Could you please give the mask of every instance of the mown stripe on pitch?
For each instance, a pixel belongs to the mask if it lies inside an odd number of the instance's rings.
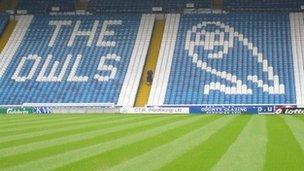
[[[34,119],[47,118],[55,118],[60,116],[61,117],[66,117],[69,115],[62,115],[48,114],[44,115],[32,114],[2,114],[4,115],[0,115],[0,123],[5,122],[11,122],[11,121],[13,122],[17,120],[24,121],[29,121]]]
[[[0,124],[5,123],[14,123],[19,121],[22,122],[29,121],[33,121],[39,119],[41,119],[43,117],[49,118],[50,117],[55,117],[52,115],[42,115],[44,116],[40,115],[0,115]]]
[[[167,130],[174,129],[178,127],[192,123],[196,120],[201,119],[198,117],[189,117],[189,118],[159,126],[132,134],[126,135],[128,136],[123,136],[114,140],[96,144],[87,147],[81,148],[50,156],[46,156],[43,158],[19,165],[14,166],[16,167],[9,168],[6,170],[48,170],[64,166],[65,165],[91,157],[107,151],[122,147],[123,146],[137,142],[160,134]]]
[[[302,115],[296,115],[296,117],[300,120],[304,122],[304,116]]]
[[[197,146],[202,142],[209,138],[213,134],[215,133],[221,128],[227,124],[231,123],[235,117],[227,117],[225,116],[206,125],[192,131],[183,136],[179,137],[173,141],[166,144],[160,146],[148,152],[126,161],[119,164],[109,169],[110,170],[157,170],[189,151]]]
[[[78,118],[70,117],[72,118],[63,118],[59,120],[53,120],[52,122],[48,122],[44,123],[42,119],[41,123],[36,123],[32,125],[22,126],[15,127],[11,128],[1,129],[0,132],[0,137],[6,136],[9,135],[15,135],[27,132],[39,131],[52,128],[55,127],[63,127],[66,125],[72,124],[75,123],[81,123],[89,120],[93,120],[94,118],[85,117],[81,118],[82,117]]]
[[[77,122],[73,125],[68,126],[60,128],[61,127],[54,127],[50,129],[46,130],[43,130],[44,125],[40,125],[41,128],[42,126],[42,129],[38,129],[35,131],[29,131],[13,134],[8,135],[4,136],[0,136],[0,145],[2,142],[6,142],[15,140],[19,139],[20,136],[26,138],[31,137],[32,134],[39,135],[43,135],[42,133],[50,131],[56,129],[73,128],[75,128],[75,124],[77,126],[83,124],[92,124],[96,123],[105,122],[111,120],[115,120],[115,118],[120,119],[121,119],[120,117],[112,116],[106,117],[88,117],[90,118],[84,117],[82,121],[82,118],[79,118],[79,121],[75,121]],[[1,149],[1,144],[0,147]]]
[[[40,131],[50,129],[54,127],[58,128],[67,126],[75,124],[79,124],[96,120],[97,117],[90,117],[82,116],[84,117],[79,117],[63,118],[60,120],[58,120],[46,123],[37,123],[35,124],[22,127],[12,128],[4,129],[6,130],[1,129],[0,132],[0,137],[8,136],[11,135],[15,135],[29,132]],[[120,118],[116,116],[105,116],[99,118],[111,118],[115,117],[116,118]]]
[[[143,119],[138,119],[134,117],[132,118],[135,118],[124,123],[116,124],[112,127],[108,127],[100,129],[92,130],[86,131],[88,132],[83,132],[79,133],[48,140],[30,143],[31,144],[24,144],[7,148],[1,149],[0,152],[0,160],[1,162],[1,158],[14,155],[18,155],[35,150],[39,150],[50,147],[64,144],[69,143],[80,141],[96,137],[96,136],[100,136],[115,132],[121,131],[127,129],[135,128],[146,125],[147,124],[152,124],[156,122],[160,122],[162,120],[167,118],[165,117],[147,117]]]
[[[172,141],[196,129],[204,126],[213,121],[217,119],[222,116],[212,116],[202,117],[200,116],[201,119],[184,126],[178,127],[172,130],[165,131],[161,134],[151,137],[147,139],[112,150],[109,151],[77,162],[72,163],[61,168],[56,169],[59,170],[96,170],[97,168],[100,170],[105,170],[126,160],[128,160],[134,157],[145,153],[164,144],[170,143]]]
[[[214,171],[219,171],[223,170],[228,171],[234,171],[238,170],[243,171],[253,171],[262,170],[264,165],[264,161],[266,153],[267,135],[266,124],[266,120],[264,116],[253,116],[234,143],[230,147],[227,152],[223,155],[216,165],[211,169]]]
[[[218,129],[211,128],[201,132],[209,136],[202,140],[197,133],[197,143],[192,148],[186,149],[183,153],[176,156],[172,156],[171,162],[162,164],[163,167],[159,170],[210,170],[214,164],[216,164],[220,158],[227,150],[230,146],[236,139],[247,123],[252,116],[244,115],[236,117],[228,124],[223,124],[219,123],[216,128]],[[228,118],[234,116],[224,116]],[[188,140],[193,142],[193,138]],[[188,142],[183,145],[188,145]],[[172,150],[174,149],[172,146]]]
[[[2,129],[6,129],[13,128],[20,126],[25,126],[34,124],[41,123],[41,121],[47,122],[45,121],[51,122],[55,120],[55,121],[61,119],[57,117],[58,118],[51,118],[45,117],[47,118],[37,118],[30,120],[19,120],[8,122],[4,122],[0,124],[0,128]],[[69,118],[67,117],[66,117],[64,118]]]
[[[1,114],[0,117],[0,125],[12,123],[24,123],[36,121],[45,120],[50,120],[50,121],[54,119],[70,118],[74,118],[89,117],[94,117],[97,115],[95,114],[85,114],[87,115],[79,114],[47,114],[49,115],[34,114],[24,115],[12,114],[11,116],[3,115],[4,116],[11,117],[11,118],[7,120],[3,119],[1,119]],[[115,114],[102,114],[105,116],[112,116]]]
[[[61,128],[54,128],[52,129],[33,132],[31,132],[5,137],[0,137],[0,149],[8,147],[22,144],[26,144],[30,143],[34,141],[41,141],[46,139],[50,139],[58,137],[59,134],[64,135],[68,135],[72,133],[75,133],[89,130],[90,129],[102,126],[106,127],[110,124],[119,124],[120,122],[124,122],[125,120],[132,119],[132,117],[125,117],[117,118],[119,117],[110,118],[96,117],[96,119],[93,118],[93,119],[89,121],[83,122],[81,124],[77,124],[71,125]]]
[[[46,123],[44,124],[51,122],[57,122],[61,120],[70,119],[74,117],[57,118],[59,117],[56,118],[42,118],[34,120],[26,121],[16,121],[8,123],[1,123],[0,128],[0,130],[4,129],[8,129],[12,128],[21,127],[32,126],[32,125]]]
[[[264,170],[303,170],[304,154],[299,144],[295,138],[287,125],[284,121],[282,117],[276,116],[267,116],[268,140],[267,146],[266,159],[264,167]]]
[[[141,117],[110,117],[112,118],[104,117],[96,117],[91,120],[66,126],[64,127],[55,127],[51,129],[33,132],[23,133],[24,134],[14,135],[10,136],[1,138],[2,142],[0,140],[0,149],[22,145],[29,144],[35,142],[43,141],[52,139],[64,136],[68,136],[74,134],[81,133],[85,132],[89,130],[94,130],[109,127],[112,125],[128,122],[135,120],[141,119]]]
[[[299,119],[299,117],[293,116],[282,116],[289,127],[295,138],[297,140],[303,151],[304,153],[304,124],[303,120]],[[303,167],[304,169],[304,164]]]
[[[23,153],[23,154],[6,157],[1,159],[2,163],[0,163],[0,168],[3,168],[12,167],[16,165],[25,163],[30,162],[34,160],[38,160],[45,157],[50,156],[56,155],[70,151],[75,150],[82,148],[109,141],[125,136],[134,132],[138,132],[146,130],[163,125],[164,125],[171,122],[175,122],[179,118],[169,117],[160,117],[157,122],[154,122],[147,118],[148,120],[152,122],[145,125],[139,126],[138,127],[129,129],[130,128],[125,128],[124,130],[111,133],[87,139],[74,142],[70,143],[63,143],[63,144],[50,147],[42,149],[34,150],[27,153]]]

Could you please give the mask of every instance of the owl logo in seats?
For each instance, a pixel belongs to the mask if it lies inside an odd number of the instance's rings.
[[[280,81],[279,76],[274,73],[274,70],[267,59],[251,41],[242,34],[238,32],[232,27],[221,22],[209,21],[204,21],[192,26],[192,29],[187,30],[185,44],[185,49],[188,55],[197,68],[212,75],[220,78],[231,83],[232,86],[226,85],[220,82],[214,82],[204,85],[203,92],[206,96],[212,91],[219,91],[226,94],[233,95],[241,94],[245,95],[249,95],[253,94],[252,86],[247,85],[246,82],[251,82],[265,93],[272,94],[285,94],[285,86]],[[235,41],[240,42],[242,46],[246,47],[252,55],[252,56],[259,66],[261,66],[263,74],[267,75],[266,78],[262,78],[254,73],[246,75],[246,80],[240,78],[234,73],[212,67],[208,62],[203,60],[203,57],[207,57],[208,61],[212,60],[216,60],[218,61],[224,59],[235,46]],[[195,50],[199,47],[201,47],[207,56],[202,56]],[[273,84],[269,84],[270,81]]]

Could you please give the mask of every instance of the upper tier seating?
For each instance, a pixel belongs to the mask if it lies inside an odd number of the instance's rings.
[[[17,9],[20,10],[28,10],[26,11],[30,14],[45,14],[52,11],[52,7],[59,7],[59,11],[64,12],[76,11],[75,10],[75,0],[19,0],[19,3]]]
[[[20,105],[26,103],[88,103],[111,104],[126,106],[132,106],[134,102],[150,41],[154,22],[154,15],[148,14],[142,15],[122,15],[98,16],[22,16],[10,38],[4,50],[0,55],[0,105]]]
[[[9,20],[9,15],[1,13],[0,14],[0,36],[1,36],[5,28],[5,27],[7,24]]]
[[[295,11],[300,10],[301,4],[303,4],[303,0],[223,0],[223,5],[224,9],[229,10],[259,10],[278,11]]]
[[[303,14],[273,13],[232,13],[228,14],[212,14],[190,15],[168,15],[154,80],[149,100],[149,105],[200,105],[225,104],[304,104],[303,59],[304,50]],[[297,18],[293,17],[295,14]]]
[[[155,7],[161,7],[163,12],[171,12],[182,11],[182,9],[186,8],[187,4],[192,4],[194,8],[211,8],[211,0],[199,0],[201,1],[195,0],[110,0],[112,1],[104,0],[90,0],[89,3],[88,10],[93,13],[97,14],[104,13],[129,12],[127,13],[139,13],[152,12],[152,8]]]
[[[298,2],[299,9],[300,8],[303,12],[304,8],[304,1],[302,0]]]

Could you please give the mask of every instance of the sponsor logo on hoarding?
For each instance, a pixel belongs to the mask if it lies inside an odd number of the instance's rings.
[[[197,106],[193,107],[190,107],[190,113],[205,114],[255,114],[270,113],[274,113],[275,109],[275,107],[273,106]]]
[[[304,108],[279,108],[276,110],[276,114],[280,114],[295,115],[303,115],[304,113]]]
[[[7,114],[31,114],[32,112],[32,110],[25,108],[8,108],[6,111]]]
[[[296,114],[293,112],[300,112],[298,111],[293,111],[297,109],[298,109],[302,110],[301,109],[303,110],[304,108],[297,108],[297,106],[293,105],[289,105],[291,106],[276,106],[275,113],[276,114]]]
[[[52,108],[48,107],[35,107],[34,109],[34,113],[39,114],[49,114],[53,113]]]
[[[180,108],[168,107],[154,108],[144,107],[142,108],[121,108],[120,112],[123,113],[147,113],[164,114],[171,114],[169,113],[176,114],[178,113],[183,114],[188,114],[189,112],[189,108],[183,107],[185,108]]]
[[[201,111],[204,113],[244,113],[248,112],[248,108],[244,107],[205,107],[201,108]]]
[[[285,114],[304,114],[304,108],[298,108],[292,109],[286,108],[285,110]]]
[[[275,114],[283,114],[285,109],[283,108],[278,108],[277,110],[276,108]]]

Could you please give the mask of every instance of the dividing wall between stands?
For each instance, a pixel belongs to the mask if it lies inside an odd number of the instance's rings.
[[[294,65],[295,83],[297,95],[297,105],[300,106],[304,106],[304,31],[303,33],[304,27],[304,18],[303,13],[290,13],[290,25],[291,29],[292,49],[294,61]]]

